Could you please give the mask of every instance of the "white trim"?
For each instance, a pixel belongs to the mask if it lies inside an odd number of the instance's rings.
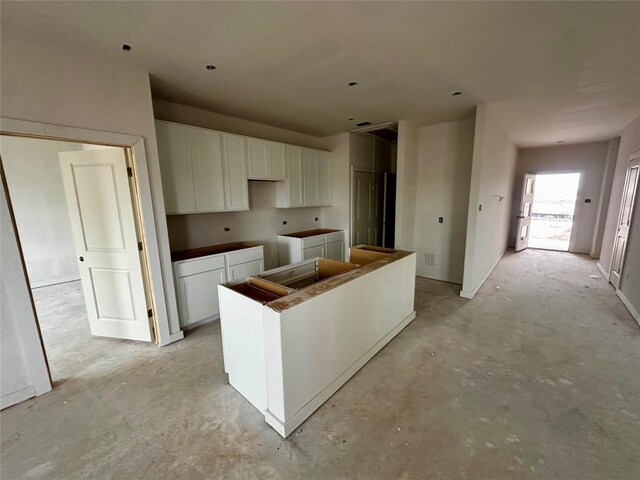
[[[458,282],[451,279],[443,275],[427,273],[416,270],[416,276],[418,277],[430,279],[449,283],[460,285],[462,285],[462,282]]]
[[[483,285],[491,274],[506,252],[507,246],[502,252],[494,263],[489,271],[481,282],[471,291],[461,290],[459,295],[463,298],[473,299],[475,295]]]
[[[603,276],[608,283],[609,281],[609,274],[600,263],[599,261],[595,263],[599,271]]]
[[[1,396],[0,399],[0,409],[4,409],[33,397],[37,395],[33,386],[30,385],[22,389],[8,394]]]
[[[635,320],[640,327],[640,314],[629,300],[620,289],[616,289],[616,293]]]
[[[414,310],[387,334],[368,350],[363,355],[332,382],[322,390],[287,421],[283,423],[267,409],[264,413],[265,421],[275,429],[279,434],[285,438],[295,430],[300,425],[316,410],[337,391],[359,370],[403,329],[417,316]]]
[[[0,133],[27,136],[52,138],[80,143],[97,143],[106,145],[132,148],[140,201],[140,207],[146,240],[148,264],[152,280],[151,288],[155,299],[154,312],[158,327],[157,338],[159,346],[163,346],[183,338],[183,334],[180,330],[170,255],[170,251],[163,202],[154,202],[151,190],[151,181],[143,138],[139,136],[27,121],[5,118],[0,118]]]

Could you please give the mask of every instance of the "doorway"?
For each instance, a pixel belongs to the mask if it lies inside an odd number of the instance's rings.
[[[0,139],[0,155],[2,159],[2,174],[14,219],[29,286],[52,379],[58,381],[78,375],[91,364],[117,354],[117,350],[123,343],[98,337],[154,341],[154,331],[148,311],[153,302],[144,243],[137,241],[143,237],[131,152],[124,147],[78,143],[70,141],[2,135]]]
[[[562,251],[569,251],[571,246],[571,239],[580,178],[580,173],[550,173],[546,174],[536,174],[535,179],[535,188],[533,194],[533,202],[531,208],[531,215],[528,246],[533,248]]]

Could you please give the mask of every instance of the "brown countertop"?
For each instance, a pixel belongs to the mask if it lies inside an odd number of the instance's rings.
[[[376,261],[331,277],[327,279],[265,304],[265,305],[278,312],[285,310],[321,294],[338,287],[368,273],[383,267],[391,263],[415,254],[415,252],[396,250],[394,252]]]
[[[318,235],[326,234],[331,233],[338,232],[341,230],[334,229],[319,228],[315,229],[297,232],[279,235],[281,236],[297,238],[305,238]]]
[[[224,253],[249,248],[261,246],[261,244],[252,242],[233,242],[229,243],[208,246],[171,252],[171,258],[172,262],[196,258],[211,255]]]

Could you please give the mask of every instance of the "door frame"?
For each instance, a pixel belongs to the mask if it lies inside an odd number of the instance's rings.
[[[585,169],[561,169],[559,170],[549,170],[537,171],[533,174],[537,176],[540,175],[567,174],[573,174],[578,173],[580,176],[576,193],[576,199],[574,205],[574,214],[571,229],[571,233],[567,253],[573,253],[575,249],[576,237],[575,233],[576,229],[575,227],[578,219],[580,218],[580,209],[577,208],[581,197],[583,196],[584,187]],[[535,200],[535,190],[534,192],[534,202]]]
[[[142,262],[143,277],[147,277],[151,296],[156,339],[158,346],[165,346],[184,337],[179,325],[168,238],[161,238],[157,235],[150,177],[147,165],[147,158],[143,137],[123,134],[4,118],[0,118],[0,135],[120,147],[125,150],[133,171],[133,179],[131,186],[135,199],[132,206],[135,215],[144,227],[141,231],[146,262]],[[30,284],[22,253],[19,236],[17,240],[25,277]],[[17,233],[9,191],[6,192],[14,229]],[[30,295],[30,300],[33,306],[33,299]]]

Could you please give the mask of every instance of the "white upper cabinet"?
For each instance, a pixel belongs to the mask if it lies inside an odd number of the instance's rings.
[[[223,149],[223,157],[225,176],[225,204],[228,211],[249,210],[247,174],[247,156],[246,139],[244,136],[222,133]]]
[[[281,208],[294,208],[332,205],[331,157],[329,152],[289,145],[271,141],[157,120],[156,127],[166,214],[179,214],[249,210],[248,180],[263,180],[277,182],[276,207]]]
[[[208,212],[225,211],[224,178],[222,163],[221,134],[218,132],[199,129],[191,129],[188,134],[193,170],[193,177],[195,189],[195,198],[196,212]]]
[[[287,182],[277,185],[277,208],[290,208],[320,206],[328,206],[332,204],[332,187],[331,158],[329,152],[300,147],[286,146]]]
[[[162,122],[156,122],[157,139],[162,181],[165,203],[166,214],[189,212],[195,211],[195,192],[193,182],[193,172],[187,137],[187,128],[180,125]]]
[[[261,180],[282,181],[286,180],[285,155],[285,145],[275,142],[253,138],[247,138],[247,148],[248,156],[247,160],[248,176],[249,180]]]

